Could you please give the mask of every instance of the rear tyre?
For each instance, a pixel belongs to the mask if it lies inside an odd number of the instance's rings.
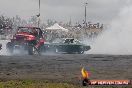
[[[81,50],[77,53],[80,54],[84,54],[84,50]]]
[[[84,47],[82,46],[81,45],[78,51],[78,54],[84,54]]]
[[[40,50],[35,47],[36,46],[30,45],[28,47],[28,54],[31,55],[40,55]]]
[[[14,47],[13,43],[9,42],[6,44],[6,48],[7,50],[11,55],[13,52]]]
[[[33,46],[32,45],[28,45],[28,53],[29,55],[33,55]]]

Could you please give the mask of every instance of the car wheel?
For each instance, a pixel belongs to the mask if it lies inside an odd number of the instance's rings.
[[[77,53],[80,54],[84,54],[84,50],[81,50]]]
[[[34,46],[30,45],[28,47],[28,53],[29,55],[33,55],[33,47]]]
[[[14,47],[13,43],[9,42],[6,44],[6,48],[7,50],[11,55],[13,52]]]
[[[82,46],[81,45],[78,51],[78,54],[84,54],[84,47]]]
[[[40,54],[39,50],[34,46],[33,45],[29,45],[28,48],[28,54],[31,55],[35,55]]]

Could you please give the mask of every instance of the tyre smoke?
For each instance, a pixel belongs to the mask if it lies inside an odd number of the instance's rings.
[[[11,41],[9,40],[0,40],[0,44],[2,44],[2,50],[0,50],[0,55],[10,55],[7,50],[6,47],[7,42]]]
[[[123,55],[127,55],[132,54],[132,5],[128,5],[126,6],[120,10],[120,11],[117,18],[111,21],[110,26],[107,30],[106,30],[97,38],[95,42],[92,46],[92,48],[90,52],[90,53],[95,54],[108,54]],[[128,1],[127,2],[128,4]]]

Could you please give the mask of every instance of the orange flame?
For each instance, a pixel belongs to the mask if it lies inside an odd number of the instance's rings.
[[[86,72],[84,69],[84,66],[81,71],[83,79],[84,78],[88,78],[89,75],[87,70]]]

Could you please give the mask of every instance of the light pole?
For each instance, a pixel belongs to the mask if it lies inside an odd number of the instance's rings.
[[[87,2],[83,4],[85,4],[85,16],[84,23],[86,26],[87,20],[87,7],[88,3]]]
[[[40,5],[40,0],[39,1],[39,14],[35,16],[39,17],[38,18],[38,27],[40,27],[40,7],[41,3]]]

